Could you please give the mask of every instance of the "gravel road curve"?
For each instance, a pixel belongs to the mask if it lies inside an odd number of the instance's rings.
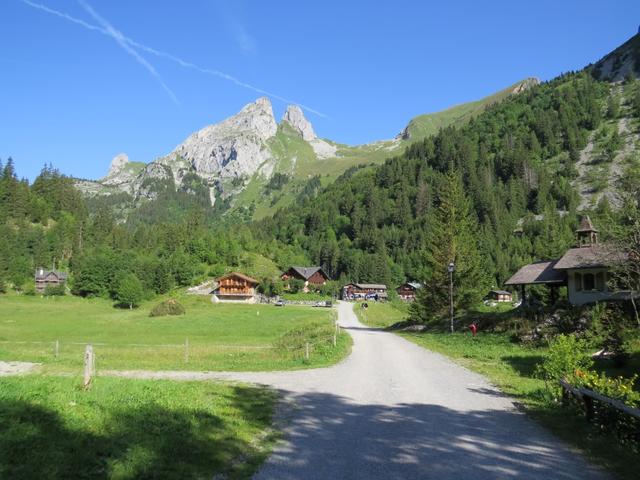
[[[343,362],[331,368],[290,372],[224,373],[157,372],[146,376],[154,378],[235,380],[268,385],[281,391],[285,401],[281,414],[284,418],[284,438],[256,475],[256,479],[440,479],[602,479],[610,477],[514,408],[512,401],[480,376],[451,362],[442,356],[424,349],[394,334],[368,328],[359,323],[350,304],[341,302],[338,307],[340,325],[349,331],[354,341],[352,354]],[[136,372],[118,372],[124,376],[135,376]]]

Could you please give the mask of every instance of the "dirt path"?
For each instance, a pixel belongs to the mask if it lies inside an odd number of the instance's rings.
[[[0,361],[0,376],[7,376],[24,374],[30,372],[41,364],[37,363],[23,362],[12,362]]]
[[[279,390],[284,398],[282,413],[286,418],[284,439],[255,477],[261,479],[362,479],[385,478],[484,479],[515,478],[538,479],[600,479],[608,477],[514,408],[513,402],[480,376],[393,334],[366,327],[359,323],[349,303],[339,303],[339,323],[350,332],[354,340],[352,356],[332,368],[286,372],[240,373],[146,372],[109,372],[118,376],[191,380],[224,379],[268,385]]]

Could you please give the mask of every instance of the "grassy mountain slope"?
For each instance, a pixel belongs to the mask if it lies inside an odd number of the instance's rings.
[[[276,173],[287,175],[290,179],[281,188],[274,190],[265,190],[269,180],[257,174],[248,182],[245,189],[234,195],[232,211],[243,211],[253,219],[261,219],[290,204],[313,183],[318,183],[324,188],[350,168],[372,164],[382,164],[386,159],[402,154],[405,147],[413,142],[437,133],[440,129],[452,126],[462,126],[490,106],[506,98],[511,94],[523,91],[537,83],[536,79],[525,79],[492,95],[479,100],[455,106],[443,111],[422,115],[413,119],[406,128],[401,138],[354,146],[329,142],[337,148],[336,157],[324,159],[318,158],[309,143],[305,142],[292,128],[285,123],[280,124],[277,134],[268,144],[277,160]]]
[[[412,119],[406,128],[403,133],[403,138],[415,141],[437,133],[441,129],[450,126],[460,126],[464,124],[474,117],[483,112],[487,107],[508,97],[510,95],[522,91],[527,88],[538,83],[536,79],[529,78],[516,83],[502,90],[482,99],[454,106],[439,112],[420,115]]]

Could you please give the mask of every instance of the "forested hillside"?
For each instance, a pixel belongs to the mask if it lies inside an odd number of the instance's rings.
[[[640,121],[640,81],[629,78],[621,85],[595,80],[586,72],[565,75],[500,101],[462,126],[446,128],[407,147],[404,153],[379,165],[351,168],[333,183],[323,187],[319,181],[302,191],[291,206],[278,210],[274,216],[252,223],[248,217],[224,215],[225,205],[209,206],[207,189],[194,175],[178,191],[171,185],[153,184],[154,199],[125,214],[127,222],[120,222],[123,212],[114,212],[113,206],[119,203],[118,195],[84,199],[72,182],[49,165],[32,184],[18,178],[12,159],[0,166],[0,287],[30,291],[35,267],[53,265],[70,271],[72,292],[80,295],[114,297],[124,278],[135,281],[149,295],[164,293],[176,286],[186,286],[235,268],[265,280],[276,279],[279,269],[294,264],[320,264],[336,281],[369,281],[394,286],[411,279],[441,286],[449,261],[456,261],[459,303],[471,304],[491,285],[498,286],[520,266],[533,260],[557,257],[572,244],[580,204],[603,223],[612,209],[606,194],[585,205],[577,186],[611,162],[619,179],[606,185],[616,189],[620,203],[635,206],[640,174],[637,144]],[[275,177],[272,188],[285,178]]]
[[[277,264],[259,253],[270,251],[272,257],[282,263],[305,263],[306,259],[300,251],[283,245],[267,246],[256,243],[247,227],[238,226],[231,233],[223,227],[215,228],[212,222],[213,215],[197,202],[189,202],[178,193],[162,195],[156,208],[170,208],[174,213],[169,222],[158,222],[152,211],[145,217],[144,210],[135,213],[127,224],[117,223],[110,207],[98,204],[96,214],[89,215],[86,201],[73,184],[73,180],[62,175],[52,167],[46,166],[32,184],[18,178],[13,162],[10,158],[0,169],[0,292],[10,287],[32,294],[34,269],[40,266],[47,268],[54,267],[71,271],[71,292],[84,296],[99,296],[115,298],[120,284],[126,281],[137,283],[136,288],[148,296],[164,293],[176,286],[187,286],[237,267],[259,278],[277,276]]]
[[[577,175],[576,166],[591,134],[612,116],[621,114],[606,107],[615,91],[609,83],[594,80],[587,72],[565,75],[496,104],[461,128],[448,128],[407,148],[403,155],[387,160],[383,166],[350,170],[318,196],[277,212],[274,217],[257,223],[256,230],[264,240],[275,237],[282,242],[303,247],[314,261],[332,275],[347,280],[378,282],[396,285],[406,280],[428,280],[452,260],[464,264],[465,256],[433,258],[439,244],[444,238],[436,232],[459,218],[466,223],[464,237],[452,231],[448,241],[468,245],[461,251],[477,251],[482,261],[482,278],[476,287],[499,285],[520,266],[532,260],[557,257],[573,243],[580,197],[571,184]],[[640,112],[635,106],[638,96],[638,81],[628,80],[629,99],[614,98],[628,104],[635,123]],[[635,150],[624,168],[638,170]],[[602,201],[595,209],[604,214],[610,207]],[[463,187],[452,197],[450,190],[459,181]],[[468,202],[469,216],[458,217]],[[521,226],[523,235],[513,234]],[[639,187],[631,181],[630,190]]]

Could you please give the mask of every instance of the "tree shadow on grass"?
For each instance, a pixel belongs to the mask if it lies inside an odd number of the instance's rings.
[[[264,456],[248,439],[239,438],[228,423],[239,422],[238,418],[221,416],[186,406],[170,410],[152,403],[133,409],[115,409],[104,414],[104,423],[97,422],[89,429],[86,423],[77,419],[70,420],[51,408],[20,400],[0,401],[0,478],[16,480],[29,479],[93,479],[112,478],[135,479],[155,478],[170,479],[210,478],[217,472],[234,478],[250,476]],[[238,415],[245,421],[263,430],[270,426],[269,409],[261,406],[261,395],[274,395],[264,390],[250,387],[236,387],[233,391],[232,403],[239,411]]]
[[[534,355],[520,356],[515,355],[511,356],[502,356],[501,360],[506,362],[522,376],[531,378],[535,378],[535,371],[538,365],[544,361],[545,357],[542,355]]]

